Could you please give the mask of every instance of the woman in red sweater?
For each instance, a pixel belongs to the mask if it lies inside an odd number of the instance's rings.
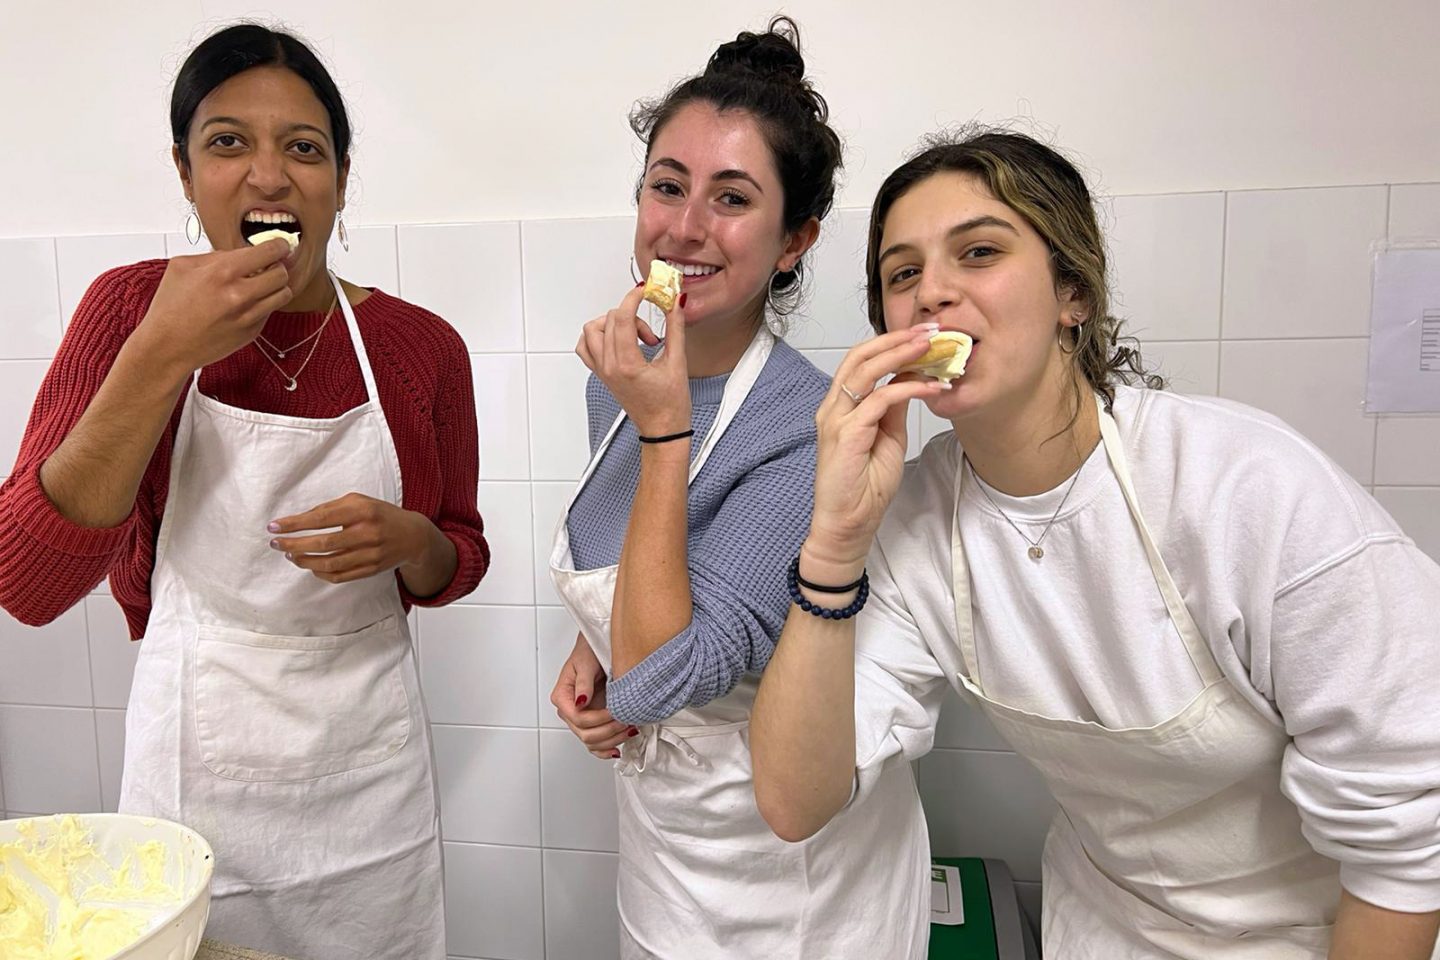
[[[80,304],[37,398],[13,474],[0,491],[0,605],[25,623],[48,623],[108,576],[135,638],[144,636],[128,710],[121,811],[182,821],[206,836],[216,851],[210,935],[255,948],[318,960],[356,957],[439,960],[445,956],[438,804],[429,731],[404,614],[409,604],[441,605],[472,591],[489,564],[476,504],[478,441],[466,345],[442,319],[392,296],[339,281],[325,269],[327,243],[345,198],[350,130],[340,93],[314,54],[294,36],[239,24],[203,40],[180,69],[171,104],[173,155],[197,230],[202,226],[216,252],[118,268],[97,279]],[[251,245],[247,239],[270,229],[292,234]]]

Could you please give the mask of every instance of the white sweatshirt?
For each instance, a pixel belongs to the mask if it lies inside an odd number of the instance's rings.
[[[1114,408],[1142,512],[1189,610],[1231,684],[1292,737],[1276,775],[1299,810],[1305,836],[1318,852],[1341,863],[1341,881],[1354,895],[1387,908],[1417,912],[1440,909],[1440,567],[1415,547],[1371,496],[1293,429],[1267,414],[1227,401],[1120,387]],[[1027,557],[1028,544],[1001,514],[1001,509],[1034,540],[1054,514],[1071,480],[1035,497],[1011,498],[968,478],[958,514],[972,574],[977,653],[987,697],[1030,712],[1121,727],[1154,725],[1179,712],[1203,687],[1168,616],[1103,445],[1096,446],[1044,540],[1041,562]],[[929,751],[944,689],[963,669],[956,632],[949,542],[959,448],[949,432],[934,439],[910,465],[870,556],[871,598],[857,625],[857,802],[903,758],[911,761]]]

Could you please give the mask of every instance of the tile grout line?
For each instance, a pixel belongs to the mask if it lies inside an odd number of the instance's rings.
[[[1378,468],[1378,451],[1380,427],[1383,420],[1383,416],[1378,415],[1372,418],[1372,454],[1370,468],[1369,488],[1372,497],[1377,484]],[[1393,185],[1386,184],[1385,238],[1390,239],[1393,205]],[[1364,401],[1362,397],[1362,416],[1364,412]]]
[[[60,266],[58,254],[58,238],[51,237],[52,255],[52,260],[55,270],[55,288],[57,312],[60,328],[59,332],[62,339],[67,325],[64,302],[60,279]]]
[[[1219,291],[1217,343],[1215,394],[1221,395],[1221,381],[1224,347],[1225,343],[1224,334],[1225,309],[1226,271],[1228,243],[1228,225],[1230,192],[1226,191],[1222,193],[1222,216],[1220,242],[1221,261],[1220,266],[1220,287]]]
[[[90,689],[90,713],[95,746],[95,775],[99,805],[102,810],[106,807],[104,784],[101,772],[102,764],[98,715],[95,709],[95,685],[93,656],[91,649],[91,630],[89,614],[89,596],[81,599],[80,605],[85,631],[86,670]]]
[[[403,290],[401,274],[401,263],[399,233],[399,225],[391,225],[392,234],[394,239],[394,257],[396,273],[396,287],[395,296],[399,299],[403,299],[404,294]]]

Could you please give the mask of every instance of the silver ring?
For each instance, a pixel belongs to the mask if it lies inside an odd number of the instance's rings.
[[[852,401],[857,405],[862,403],[866,395],[860,395],[849,389],[844,383],[838,384],[840,390]]]

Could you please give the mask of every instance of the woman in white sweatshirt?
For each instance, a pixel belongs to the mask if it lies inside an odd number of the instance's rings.
[[[1440,571],[1362,488],[1287,424],[1237,403],[1165,393],[1120,339],[1108,308],[1104,244],[1083,177],[1058,153],[1022,135],[989,131],[933,146],[890,175],[873,206],[867,261],[870,318],[879,335],[849,351],[819,412],[819,457],[812,528],[788,577],[795,603],[762,684],[751,727],[759,809],[778,834],[794,841],[815,833],[848,805],[886,803],[897,834],[923,816],[907,762],[929,751],[946,683],[978,705],[1012,746],[1040,770],[1061,806],[1045,848],[1043,940],[1048,957],[1079,958],[1422,960],[1432,955],[1440,904]],[[936,329],[962,331],[975,341],[966,372],[950,386],[913,373],[885,379],[921,356]],[[905,466],[905,408],[917,397],[954,426]],[[899,857],[870,869],[893,870],[895,890],[923,885],[924,875]]]

